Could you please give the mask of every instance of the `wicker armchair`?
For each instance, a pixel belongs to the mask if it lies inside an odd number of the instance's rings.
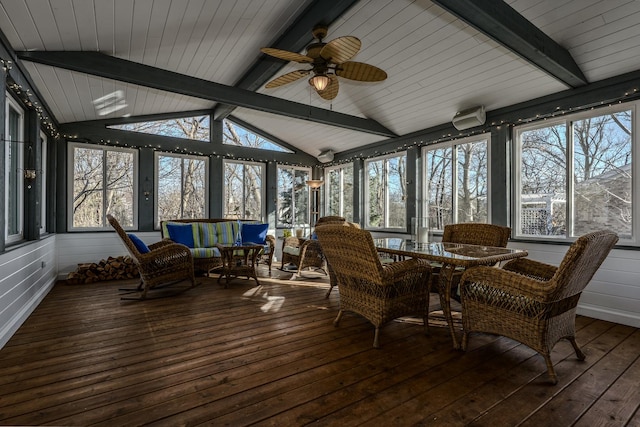
[[[565,338],[570,341],[579,360],[585,359],[575,340],[575,311],[581,293],[618,240],[617,234],[609,231],[599,231],[584,235],[572,244],[558,267],[523,258],[508,262],[503,268],[477,267],[466,271],[462,277],[461,290],[464,332],[462,342],[463,351],[467,347],[468,337],[471,332],[485,332],[509,337],[532,348],[544,357],[550,379],[555,384],[557,379],[550,356],[551,350],[559,340]]]
[[[190,250],[186,246],[165,240],[150,245],[148,253],[140,253],[128,235],[113,216],[108,214],[107,219],[119,236],[139,269],[141,281],[138,287],[135,291],[140,292],[139,299],[145,299],[149,290],[164,285],[185,280],[190,280],[191,287],[195,286],[194,268],[193,259]]]
[[[326,257],[333,270],[340,285],[340,310],[333,324],[338,326],[344,312],[351,311],[360,314],[372,323],[375,328],[373,347],[379,348],[379,330],[382,325],[396,318],[411,314],[420,314],[423,318],[425,331],[429,330],[427,321],[429,301],[428,283],[431,269],[425,260],[414,259],[382,265],[370,233],[357,227],[335,224],[328,224],[317,227],[316,232]]]
[[[509,239],[511,230],[509,227],[491,224],[481,223],[459,223],[453,224],[445,225],[443,232],[442,242],[468,244],[484,246],[502,247],[506,247]],[[452,296],[456,299],[458,294],[457,289],[463,270],[455,272],[451,281],[452,287]],[[441,265],[437,263],[431,263],[433,272],[431,289],[435,290],[434,284],[437,284]]]
[[[282,268],[288,264],[293,264],[297,266],[297,273],[300,274],[304,269],[311,268],[323,271],[326,275],[328,271],[324,269],[325,259],[319,242],[315,239],[309,239],[290,236],[283,239],[282,256]],[[321,218],[317,221],[316,226],[323,224],[334,223],[345,223],[345,218],[337,216],[327,216]]]

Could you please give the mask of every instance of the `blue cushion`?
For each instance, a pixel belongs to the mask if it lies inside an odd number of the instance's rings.
[[[243,243],[252,243],[264,245],[266,241],[267,231],[268,233],[269,224],[256,224],[244,223],[242,226],[242,239]]]
[[[167,223],[167,230],[169,234],[169,238],[173,241],[177,243],[183,244],[190,248],[194,248],[194,240],[193,235],[192,226],[193,225],[189,224]]]
[[[150,250],[147,246],[139,237],[134,234],[129,233],[128,236],[138,251],[142,254],[144,254],[150,252]]]

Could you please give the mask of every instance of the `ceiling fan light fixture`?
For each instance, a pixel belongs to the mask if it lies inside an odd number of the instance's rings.
[[[323,91],[329,85],[330,81],[329,77],[325,75],[316,75],[309,79],[309,83],[317,90],[319,91]]]

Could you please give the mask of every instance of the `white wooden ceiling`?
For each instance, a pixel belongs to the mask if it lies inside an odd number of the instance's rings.
[[[361,0],[331,26],[325,42],[344,35],[354,35],[362,40],[362,48],[354,60],[375,65],[387,71],[389,78],[382,83],[363,83],[340,79],[340,92],[332,102],[323,100],[314,93],[305,79],[274,89],[258,89],[260,93],[377,121],[399,135],[449,122],[457,110],[481,104],[491,110],[567,89],[566,85],[530,64],[428,0]],[[38,50],[98,51],[121,58],[228,85],[234,85],[260,55],[259,48],[272,45],[308,4],[309,0],[49,0],[0,0],[0,27],[15,51]],[[640,69],[640,0],[506,0],[514,9],[569,51],[590,82]],[[117,90],[124,91],[127,107],[107,117],[132,116],[214,108],[215,102],[165,92],[30,62],[23,63],[59,123],[100,119],[92,101]],[[329,148],[339,152],[379,141],[382,137],[238,107],[234,115],[312,155]],[[298,65],[287,65],[276,75],[302,68]]]

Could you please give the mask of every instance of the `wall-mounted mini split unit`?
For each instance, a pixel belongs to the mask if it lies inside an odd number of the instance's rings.
[[[452,122],[455,128],[460,131],[479,126],[484,124],[486,120],[486,115],[485,111],[484,106],[478,106],[476,107],[470,108],[457,112],[453,118]]]
[[[334,152],[331,150],[327,150],[322,152],[317,156],[318,161],[322,162],[323,163],[327,163],[333,161],[334,157]]]

